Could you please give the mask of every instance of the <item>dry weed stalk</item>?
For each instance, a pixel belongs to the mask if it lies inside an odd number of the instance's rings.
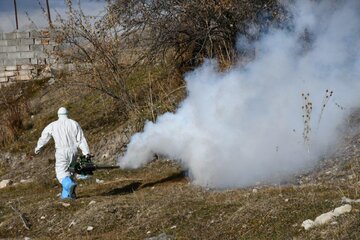
[[[322,101],[321,110],[319,116],[317,129],[319,129],[320,124],[325,108],[327,105],[330,99],[333,95],[333,91],[330,91],[327,89],[326,88],[325,95]]]
[[[1,124],[0,125],[0,147],[4,146],[15,141],[20,135],[23,130],[30,129],[33,125],[29,122],[25,121],[28,116],[30,112],[30,108],[28,102],[22,99],[21,100],[21,96],[10,96],[5,94],[5,91],[1,91],[0,94],[1,99],[0,100],[0,106],[2,109],[2,113],[0,117]]]
[[[308,150],[309,148],[310,139],[311,127],[311,114],[313,109],[313,105],[310,99],[310,94],[308,93],[302,93],[303,101],[303,107],[302,105],[303,114],[302,116],[304,125],[303,134],[303,136],[304,144],[308,146]]]
[[[313,108],[313,104],[310,99],[310,94],[308,93],[302,93],[303,100],[303,104],[302,109],[303,113],[302,115],[304,127],[303,132],[303,137],[304,143],[307,147],[308,148],[308,152],[310,152],[310,137],[312,128],[311,127],[311,116]],[[321,104],[321,108],[319,116],[317,123],[317,127],[316,130],[318,130],[323,116],[324,111],[330,99],[333,95],[333,91],[326,89],[324,98],[323,99]],[[336,103],[334,104],[343,110],[344,108]]]

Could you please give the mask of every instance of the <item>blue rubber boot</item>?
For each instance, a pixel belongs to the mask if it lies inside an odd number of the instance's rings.
[[[75,199],[76,197],[75,193],[75,189],[77,185],[75,181],[70,177],[65,177],[62,181],[62,189],[61,198],[62,200],[69,199]]]

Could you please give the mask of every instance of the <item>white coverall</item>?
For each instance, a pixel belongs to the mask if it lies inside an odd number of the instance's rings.
[[[38,141],[36,149],[38,151],[53,137],[55,144],[56,151],[55,156],[56,160],[55,167],[57,180],[61,183],[64,178],[72,174],[67,170],[71,162],[76,159],[77,155],[78,148],[80,148],[83,155],[90,154],[89,148],[80,125],[75,121],[69,118],[65,115],[59,115],[59,119],[53,122],[46,126],[41,135]]]

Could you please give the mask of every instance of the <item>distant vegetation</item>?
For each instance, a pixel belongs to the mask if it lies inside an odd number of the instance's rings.
[[[67,70],[56,71],[56,89],[64,88],[65,93],[76,92],[76,96],[72,98],[74,103],[69,102],[57,94],[49,93],[50,89],[44,90],[46,81],[1,90],[0,109],[1,116],[0,135],[0,148],[4,147],[18,140],[27,129],[30,137],[38,136],[41,132],[33,132],[33,127],[38,131],[52,118],[53,112],[47,112],[41,119],[33,120],[32,116],[47,108],[38,98],[43,98],[43,94],[51,94],[54,100],[69,107],[74,106],[73,111],[79,112],[79,118],[92,124],[98,122],[101,127],[102,114],[125,121],[129,120],[136,130],[142,129],[144,120],[155,120],[158,115],[175,109],[186,94],[182,74],[200,65],[207,58],[216,58],[224,69],[230,66],[239,59],[250,56],[255,53],[237,49],[237,40],[240,35],[245,36],[248,41],[254,41],[271,26],[279,26],[286,17],[286,13],[276,0],[228,0],[214,1],[196,0],[192,1],[166,0],[147,1],[141,0],[119,0],[110,2],[103,17],[99,18],[87,16],[80,10],[73,8],[69,0],[68,5],[68,17],[59,20],[55,32],[57,41],[61,47],[55,53],[59,63],[69,64]],[[93,93],[104,95],[105,102],[101,104],[85,103],[87,97],[80,96]],[[82,114],[85,110],[89,112],[95,112],[91,116]],[[53,101],[49,107],[58,107]],[[108,119],[103,124],[110,124]],[[34,127],[35,122],[40,125]],[[92,102],[96,101],[94,96]]]
[[[181,86],[181,76],[183,72],[197,66],[206,58],[217,58],[223,68],[230,65],[243,53],[236,51],[236,42],[239,34],[246,35],[249,40],[257,39],[263,30],[272,25],[280,24],[285,13],[276,0],[257,1],[247,0],[233,0],[211,1],[200,0],[190,1],[168,0],[145,1],[141,0],[117,0],[108,5],[106,14],[103,18],[96,20],[73,8],[69,5],[69,15],[66,20],[62,20],[61,29],[57,40],[71,47],[58,52],[58,56],[66,62],[70,62],[76,65],[76,82],[72,79],[72,84],[80,84],[107,94],[123,105],[126,111],[141,111],[142,106],[153,105],[168,99],[168,95]],[[172,100],[167,104],[172,104]]]

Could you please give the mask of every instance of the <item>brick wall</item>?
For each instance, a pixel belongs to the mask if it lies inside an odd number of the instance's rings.
[[[56,49],[57,45],[55,41],[50,36],[49,31],[45,30],[39,31],[14,32],[8,33],[0,33],[0,84],[9,83],[19,81],[26,81],[40,78],[47,66],[55,61],[51,53]]]

